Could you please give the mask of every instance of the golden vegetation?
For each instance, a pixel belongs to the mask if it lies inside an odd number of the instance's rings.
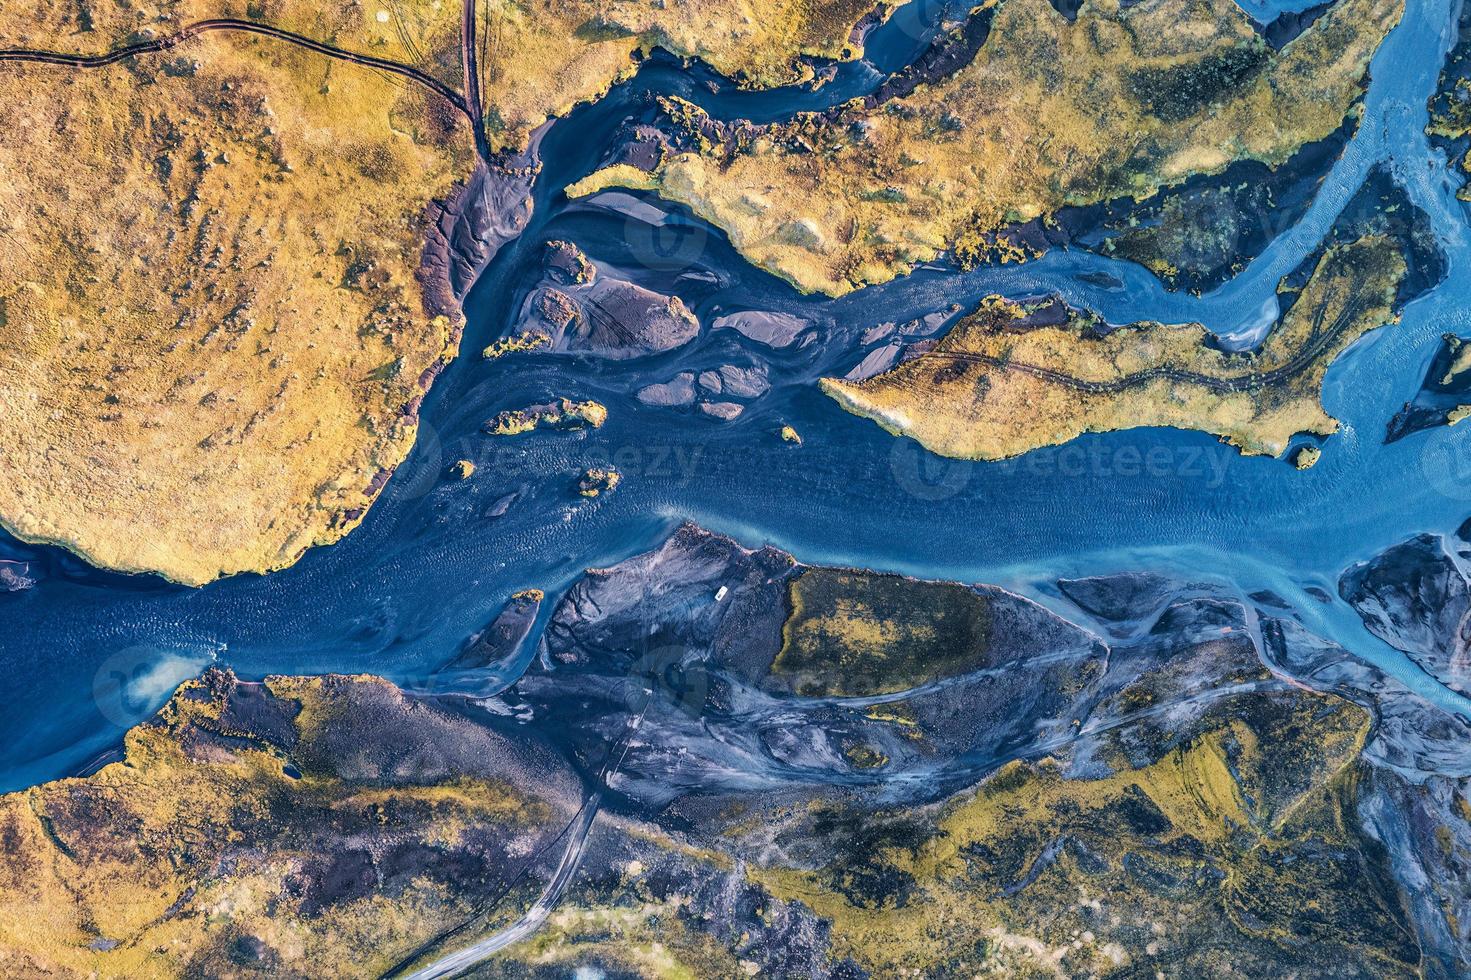
[[[854,26],[877,5],[871,0],[686,0],[659,5],[643,0],[482,0],[487,3],[482,28],[485,51],[482,62],[489,139],[493,148],[519,148],[533,129],[552,116],[562,115],[576,105],[595,98],[636,70],[635,58],[660,47],[678,56],[705,60],[718,72],[758,88],[811,78],[811,67],[797,60],[802,56],[847,59],[861,55],[862,47],[850,41]]]
[[[117,0],[33,0],[0,8],[0,48],[37,49],[96,56],[133,44],[167,37],[202,21],[230,18],[279,28],[346,51],[415,66],[451,85],[459,85],[463,76],[460,55],[461,0],[154,0],[142,3],[128,3]]]
[[[291,564],[308,546],[335,541],[352,528],[414,442],[418,400],[437,369],[456,353],[460,317],[443,284],[418,279],[432,201],[447,196],[473,165],[473,142],[462,116],[422,87],[271,39],[209,34],[164,53],[94,70],[12,63],[0,69],[0,171],[0,311],[0,514],[7,529],[27,540],[66,545],[102,567],[159,573],[192,585],[244,570],[267,571]]]
[[[1361,335],[1396,318],[1392,304],[1406,264],[1394,239],[1374,235],[1328,249],[1279,325],[1254,354],[1230,354],[1207,345],[1209,335],[1202,327],[1138,323],[1107,331],[1092,318],[1074,311],[1058,326],[1027,324],[1027,308],[996,297],[956,326],[933,350],[867,381],[822,380],[823,389],[850,412],[875,420],[890,432],[911,436],[935,453],[961,458],[998,459],[1066,441],[1080,434],[1155,425],[1197,429],[1221,436],[1247,453],[1282,455],[1294,433],[1334,433],[1338,423],[1324,412],[1319,401],[1324,374],[1335,357]]]
[[[475,164],[471,127],[441,91],[281,39],[222,29],[98,69],[9,61],[0,66],[0,170],[0,484],[0,523],[20,538],[69,547],[97,565],[198,585],[235,572],[275,570],[351,531],[413,443],[419,401],[435,374],[457,351],[460,313],[444,282],[419,280],[432,203],[451,194]],[[683,3],[662,9],[642,2],[493,2],[479,6],[493,145],[520,146],[539,121],[599,92],[633,68],[631,53],[661,44],[763,85],[801,77],[797,55],[853,56],[847,38],[868,0]],[[462,88],[461,3],[444,0],[302,3],[297,0],[166,0],[137,4],[105,0],[46,0],[0,8],[0,47],[94,57],[178,34],[205,19],[236,18],[285,30],[338,49],[418,68],[451,88]]]
[[[606,422],[608,411],[604,405],[594,400],[578,401],[562,398],[555,402],[531,406],[525,409],[503,411],[484,425],[484,430],[488,435],[505,436],[524,434],[540,428],[571,429],[587,427],[598,428]]]
[[[870,110],[857,100],[831,119],[817,114],[768,128],[756,139],[724,141],[700,134],[701,111],[669,101],[676,123],[691,132],[698,149],[668,155],[654,174],[633,177],[724,229],[744,256],[803,289],[837,295],[867,283],[886,281],[950,249],[964,262],[997,254],[996,232],[1009,223],[1050,216],[1061,208],[1128,196],[1143,198],[1192,174],[1214,172],[1247,157],[1278,165],[1300,147],[1333,134],[1361,95],[1369,58],[1402,13],[1402,0],[1343,0],[1278,53],[1266,47],[1234,0],[1165,0],[1122,7],[1114,0],[1087,2],[1071,24],[1045,0],[1001,0],[984,46],[964,69]],[[577,194],[629,181],[626,166],[580,181]]]
[[[789,585],[791,613],[783,628],[784,643],[771,668],[771,679],[788,685],[801,696],[866,696],[902,691],[940,678],[988,666],[990,599],[973,589],[952,583],[923,582],[901,576],[818,567],[806,571]]]
[[[494,738],[409,702],[391,685],[373,678],[275,678],[262,691],[246,692],[227,675],[212,673],[186,684],[155,721],[127,733],[126,759],[84,779],[59,780],[0,800],[0,971],[10,977],[69,976],[120,977],[229,976],[261,970],[275,976],[356,977],[380,974],[424,941],[473,916],[475,903],[500,888],[508,854],[529,853],[566,804],[498,778],[443,777],[444,746],[459,737],[478,740],[474,751],[492,756],[502,746]]]
[[[578,483],[578,491],[581,496],[592,498],[614,491],[620,484],[623,478],[621,472],[615,468],[609,467],[595,467],[586,469]]]
[[[850,957],[874,975],[954,973],[1014,976],[1152,974],[1171,965],[1189,975],[1259,975],[1281,967],[1281,956],[1316,976],[1339,956],[1365,955],[1375,964],[1366,975],[1409,976],[1419,953],[1411,943],[1385,943],[1385,936],[1401,935],[1396,899],[1383,891],[1388,869],[1370,866],[1376,849],[1358,833],[1352,809],[1357,757],[1369,728],[1368,714],[1348,703],[1294,691],[1230,699],[1199,730],[1143,767],[1116,760],[1113,775],[1069,779],[1062,762],[1015,763],[939,806],[864,816],[818,803],[802,832],[822,827],[835,853],[817,868],[796,868],[778,860],[752,864],[749,877],[781,900],[803,902],[832,926],[832,958]],[[1307,936],[1318,948],[1302,950]]]
[[[486,360],[494,360],[511,353],[525,353],[550,346],[551,338],[546,334],[539,331],[525,331],[494,341],[483,350],[482,355]]]

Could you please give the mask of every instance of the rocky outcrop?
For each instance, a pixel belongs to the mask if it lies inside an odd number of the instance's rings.
[[[412,950],[474,919],[508,893],[525,901],[521,877],[536,854],[552,844],[582,800],[581,787],[561,761],[511,726],[470,722],[372,677],[274,678],[257,685],[214,670],[183,687],[156,720],[129,732],[125,759],[85,779],[59,781],[0,799],[0,890],[7,913],[0,921],[0,955],[8,975],[223,976],[255,971],[290,977],[379,975]]]
[[[518,237],[527,226],[533,213],[531,188],[541,168],[535,140],[524,153],[502,155],[478,165],[466,185],[436,211],[424,252],[421,280],[438,287],[434,295],[440,307],[458,313],[460,304],[480,275],[505,245]]]
[[[555,241],[547,243],[543,279],[524,300],[515,328],[523,335],[544,335],[550,350],[621,360],[657,354],[683,346],[699,336],[699,322],[678,297],[657,293],[633,282],[602,271],[572,243]]]
[[[1471,585],[1459,564],[1446,552],[1441,536],[1425,534],[1417,536],[1347,570],[1339,582],[1339,595],[1357,610],[1371,632],[1403,652],[1443,684],[1464,694],[1471,690],[1471,619]]]

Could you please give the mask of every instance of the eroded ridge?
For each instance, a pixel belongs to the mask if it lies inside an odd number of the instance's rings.
[[[1066,206],[1150,195],[1193,174],[1214,173],[1244,158],[1280,165],[1297,149],[1335,133],[1362,94],[1370,57],[1403,11],[1399,0],[1349,0],[1336,4],[1279,51],[1263,40],[1234,0],[1180,0],[1148,4],[1088,3],[1071,22],[1044,0],[1005,0],[979,15],[993,18],[985,41],[965,67],[888,101],[856,100],[838,113],[812,114],[771,126],[713,124],[697,106],[668,100],[672,144],[649,172],[621,163],[574,185],[571,195],[618,185],[653,189],[723,229],[746,258],[805,290],[839,295],[865,284],[887,281],[949,250],[963,263],[1029,255],[997,234],[1014,223],[1051,216]]]
[[[336,56],[362,59],[408,75],[418,74],[433,80],[432,84],[457,85],[461,79],[461,4],[452,0],[385,0],[366,3],[336,0],[309,3],[298,0],[161,0],[146,4],[119,3],[114,0],[41,0],[0,11],[0,58],[46,54],[69,63],[110,61],[166,49],[202,32],[239,30],[274,36],[288,43],[304,44]]]

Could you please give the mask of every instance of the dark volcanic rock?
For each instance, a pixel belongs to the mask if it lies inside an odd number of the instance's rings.
[[[301,949],[266,926],[278,922],[353,961],[352,974],[381,975],[384,956],[407,969],[550,907],[534,942],[512,944],[475,970],[505,977],[643,976],[655,942],[661,961],[695,977],[794,976],[840,980],[903,975],[1464,977],[1471,966],[1471,721],[1303,626],[1314,617],[1276,595],[1134,573],[1063,581],[1064,594],[1110,628],[1108,640],[1006,589],[802,564],[772,547],[752,549],[686,524],[655,550],[585,574],[557,605],[530,670],[511,690],[491,697],[417,697],[371,677],[284,678],[248,685],[219,670],[187,685],[158,719],[130,734],[128,762],[97,778],[56,782],[0,801],[0,895],[42,923],[60,922],[85,965],[148,948],[184,951],[181,975],[310,974]],[[1432,648],[1465,617],[1468,589],[1439,538],[1422,535],[1344,573],[1343,592],[1377,632],[1406,647]],[[540,597],[520,595],[458,660],[495,663],[525,640]],[[166,886],[136,931],[102,930],[117,874]],[[0,921],[0,959],[17,956]]]
[[[926,50],[910,64],[888,78],[872,93],[864,98],[865,107],[872,109],[891,100],[907,96],[920,86],[951,76],[971,62],[989,37],[995,6],[974,8],[961,26],[936,38]],[[1081,5],[1081,0],[1053,0],[1055,7],[1071,21]],[[834,111],[829,117],[837,117]]]
[[[516,687],[516,695],[568,735],[584,765],[599,766],[608,741],[637,718],[643,737],[627,751],[617,789],[637,801],[662,805],[688,792],[707,793],[827,781],[835,773],[931,771],[939,760],[1009,758],[1040,742],[1067,735],[1096,696],[1108,652],[1092,635],[1024,598],[999,590],[803,566],[776,549],[746,550],[725,538],[686,525],[658,550],[589,575],[569,592],[553,615],[538,658],[551,669],[529,673]],[[883,712],[820,694],[892,691]],[[883,653],[846,636],[903,635],[912,630],[915,640]],[[788,619],[799,602],[817,619]]]
[[[1376,720],[1374,735],[1365,748],[1365,758],[1418,782],[1433,774],[1462,778],[1471,776],[1471,754],[1466,753],[1471,741],[1471,720],[1434,705],[1376,667],[1289,619],[1265,618],[1262,624],[1264,655],[1276,667],[1316,689],[1335,692],[1374,712]]]
[[[434,313],[458,313],[459,304],[484,269],[507,243],[519,237],[528,225],[533,211],[531,188],[540,169],[538,153],[539,134],[523,154],[499,157],[488,163],[479,164],[466,185],[435,214],[420,273],[427,286],[426,294]]]
[[[597,274],[596,268],[582,251],[574,244],[563,241],[552,241],[547,243],[547,252],[545,261],[546,272],[551,279],[563,285],[577,285],[591,283]]]
[[[1064,209],[1057,222],[1069,230],[1070,237],[1099,252],[1138,262],[1155,272],[1167,286],[1205,293],[1233,277],[1284,231],[1296,224],[1310,207],[1321,182],[1357,127],[1357,114],[1351,114],[1332,136],[1299,149],[1290,159],[1274,169],[1256,161],[1237,161],[1220,174],[1195,176],[1142,202],[1126,200],[1084,208]]]
[[[798,341],[810,326],[809,321],[788,313],[761,311],[745,311],[716,318],[712,323],[712,330],[731,329],[756,342],[777,349],[789,347]]]
[[[1339,595],[1353,606],[1373,633],[1403,652],[1448,687],[1466,694],[1471,689],[1471,655],[1467,648],[1471,623],[1471,588],[1459,566],[1445,550],[1440,535],[1421,534],[1347,570],[1339,581]]]
[[[1085,612],[1115,624],[1141,619],[1160,609],[1171,593],[1173,583],[1161,576],[1153,573],[1141,572],[1060,581],[1056,584],[1064,595]]]
[[[660,294],[629,281],[603,273],[575,246],[566,242],[548,242],[544,280],[525,300],[515,330],[545,334],[550,340],[551,349],[613,359],[626,359],[664,352],[682,346],[699,335],[699,322],[678,297]]]
[[[716,386],[714,390],[727,396],[745,399],[752,399],[760,397],[769,391],[771,387],[766,367],[759,365],[742,367],[735,365],[724,365],[715,372]]]
[[[544,595],[539,590],[528,590],[514,595],[491,624],[471,638],[463,651],[440,669],[445,671],[472,670],[511,663],[518,657],[536,619]]]
[[[627,666],[652,649],[674,647],[762,670],[774,658],[785,607],[783,584],[796,566],[788,555],[770,547],[750,552],[730,540],[686,523],[658,549],[604,570],[593,570],[567,593],[554,613],[542,640],[542,656],[555,664],[586,666],[599,663]]]
[[[1385,443],[1391,443],[1415,432],[1450,423],[1450,413],[1464,406],[1471,406],[1471,372],[1455,362],[1468,341],[1453,334],[1445,334],[1419,390],[1388,423]]]
[[[1471,792],[1467,779],[1435,777],[1415,783],[1390,770],[1373,769],[1360,787],[1359,811],[1370,834],[1383,844],[1410,909],[1410,919],[1422,951],[1424,976],[1451,978],[1471,975],[1471,864],[1465,856],[1471,853],[1471,823],[1466,818]]]
[[[1433,288],[1445,278],[1448,270],[1447,259],[1440,246],[1430,218],[1419,208],[1386,166],[1381,164],[1372,169],[1364,184],[1349,201],[1334,223],[1328,236],[1294,273],[1287,277],[1289,289],[1298,279],[1305,280],[1326,247],[1350,242],[1366,235],[1383,235],[1397,241],[1408,268],[1398,287],[1395,302],[1396,310]]]
[[[636,397],[643,404],[661,407],[680,407],[692,405],[696,401],[695,376],[690,372],[683,372],[667,382],[652,384],[639,390]]]

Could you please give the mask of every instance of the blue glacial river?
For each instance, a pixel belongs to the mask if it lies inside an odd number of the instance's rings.
[[[1298,607],[1309,625],[1455,711],[1468,706],[1364,630],[1348,606],[1311,599],[1309,586],[1332,593],[1342,568],[1418,531],[1451,531],[1471,514],[1471,428],[1442,428],[1383,445],[1385,422],[1416,391],[1443,332],[1471,333],[1471,243],[1457,178],[1423,136],[1427,100],[1452,37],[1454,2],[1410,0],[1408,14],[1377,54],[1363,122],[1304,217],[1231,282],[1204,297],[1166,291],[1143,268],[1081,251],[1055,250],[1033,264],[962,272],[938,267],[834,301],[804,296],[742,261],[713,229],[624,195],[569,205],[559,188],[590,171],[619,121],[650,92],[679,92],[721,115],[771,118],[861,93],[914,55],[932,34],[941,8],[922,5],[879,31],[868,50],[874,65],[843,65],[825,87],[742,94],[656,58],[630,83],[550,128],[531,228],[501,254],[470,295],[465,351],[427,398],[419,443],[357,532],[276,575],[233,578],[196,591],[95,571],[59,552],[0,541],[0,552],[40,558],[50,575],[32,591],[0,597],[0,680],[8,696],[0,720],[0,791],[75,772],[119,743],[123,729],[153,712],[179,681],[216,662],[252,678],[271,673],[372,672],[411,682],[447,659],[520,588],[539,586],[554,597],[582,571],[648,549],[685,518],[753,544],[771,542],[810,562],[854,565],[1009,586],[1053,605],[1047,584],[1059,577],[1147,568],[1275,591]],[[973,304],[984,294],[1055,291],[1116,321],[1199,321],[1220,333],[1249,339],[1272,317],[1277,281],[1309,255],[1375,165],[1383,163],[1432,220],[1450,266],[1445,283],[1407,308],[1403,321],[1368,335],[1333,366],[1325,386],[1325,407],[1343,423],[1314,469],[1302,474],[1280,460],[1244,458],[1204,434],[1152,429],[1089,437],[999,464],[944,461],[841,411],[814,388],[817,376],[848,371],[862,356],[857,338],[875,324]],[[606,268],[680,294],[705,322],[740,309],[786,310],[814,322],[818,342],[762,356],[776,386],[734,423],[639,404],[630,393],[680,371],[730,363],[755,351],[731,331],[707,331],[689,348],[632,364],[539,357],[483,362],[473,352],[508,327],[547,238],[573,238]],[[603,400],[611,421],[597,432],[496,441],[477,433],[490,414],[558,394]],[[610,461],[625,471],[625,484],[612,496],[587,502],[572,490],[580,468]],[[466,483],[443,479],[445,465],[466,457],[481,467]],[[806,443],[794,451],[775,436],[783,422],[796,426]],[[1257,17],[1306,4],[1244,5]],[[1121,285],[1104,289],[1078,276],[1105,272]],[[656,215],[660,229],[628,215],[629,208]],[[490,515],[509,494],[518,495],[501,517]]]

